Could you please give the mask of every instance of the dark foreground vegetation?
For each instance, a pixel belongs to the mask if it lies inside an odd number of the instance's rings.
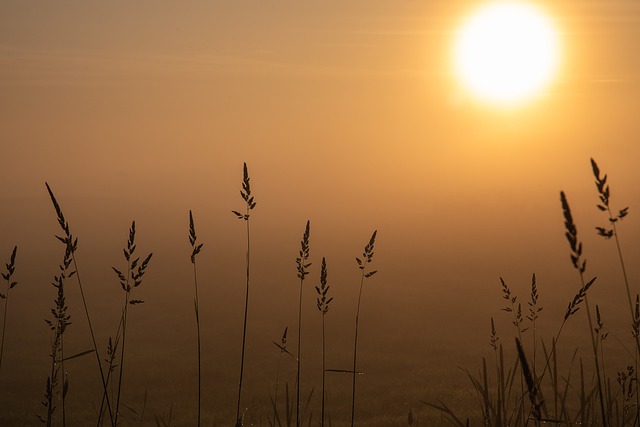
[[[578,425],[629,426],[640,425],[637,375],[640,352],[640,297],[630,284],[619,238],[619,225],[628,214],[628,208],[614,209],[610,204],[611,192],[606,176],[591,159],[597,194],[597,207],[603,214],[603,225],[594,228],[603,239],[612,242],[617,256],[622,279],[619,289],[628,304],[620,310],[628,311],[628,328],[620,334],[628,363],[614,373],[609,365],[606,351],[609,332],[597,301],[589,301],[590,290],[598,285],[598,278],[589,273],[586,257],[567,195],[560,191],[560,201],[571,264],[575,270],[575,296],[567,302],[564,313],[543,313],[537,279],[533,273],[526,302],[517,296],[505,279],[499,279],[506,313],[514,326],[511,336],[499,335],[492,316],[486,324],[493,358],[481,360],[480,371],[464,370],[477,398],[477,414],[462,414],[443,400],[422,401],[423,407],[409,409],[406,419],[408,426],[429,424],[420,417],[427,412],[438,413],[442,421],[456,426],[477,425],[499,426]],[[135,220],[131,224],[123,251],[124,262],[111,268],[123,292],[118,325],[106,342],[100,342],[94,331],[90,303],[85,298],[83,283],[76,257],[78,242],[51,187],[45,184],[60,229],[56,237],[60,243],[60,262],[51,282],[54,303],[45,322],[50,331],[48,376],[42,379],[43,389],[40,410],[24,423],[39,422],[48,426],[69,424],[67,399],[73,392],[65,366],[83,358],[93,358],[99,380],[101,400],[95,403],[94,425],[185,425],[181,420],[146,414],[144,408],[133,415],[122,399],[126,373],[128,312],[145,301],[135,296],[149,268],[153,268],[153,253],[139,255]],[[323,256],[318,277],[309,282],[312,248],[312,229],[310,221],[305,222],[296,263],[298,286],[297,324],[285,327],[281,337],[272,342],[278,356],[274,382],[268,397],[270,408],[259,421],[264,426],[338,425],[327,408],[327,373],[348,376],[350,381],[350,420],[340,420],[341,425],[357,425],[360,396],[358,392],[358,331],[367,324],[360,324],[360,308],[367,281],[378,272],[373,268],[377,231],[373,232],[353,264],[359,271],[357,303],[353,312],[353,331],[352,364],[341,369],[326,369],[326,353],[332,351],[325,327],[325,316],[329,315],[332,301],[330,267]],[[244,310],[243,324],[237,326],[243,342],[238,351],[238,381],[235,417],[224,425],[246,426],[245,356],[247,347],[247,330],[252,305],[251,272],[251,219],[257,204],[245,163],[241,185],[242,209],[231,213],[244,224],[243,240],[246,244]],[[195,215],[190,210],[185,218],[185,235],[192,249],[189,255],[193,270],[193,309],[197,343],[197,376],[191,379],[196,397],[190,425],[211,425],[203,416],[201,322],[197,263],[198,255],[207,248],[198,238]],[[307,395],[301,393],[302,373],[306,356],[301,337],[303,312],[315,309],[322,320],[321,384]],[[0,295],[4,303],[0,349],[0,387],[3,370],[12,369],[2,362],[6,342],[11,347],[10,331],[13,324],[6,325],[10,297],[19,282],[19,250],[14,246],[1,273],[6,286]],[[563,332],[568,324],[581,322],[588,331],[589,357],[583,360],[576,351],[563,349]],[[65,349],[66,333],[77,322],[85,322],[91,338],[83,351],[70,354]],[[84,318],[71,320],[65,292],[72,285],[79,290]],[[555,334],[543,337],[537,325],[541,315],[559,319]],[[281,365],[286,359],[296,365],[296,376],[293,384],[282,380]],[[306,307],[303,303],[304,292],[316,293],[316,307]],[[313,393],[320,394],[319,407],[313,408]],[[296,337],[295,347],[288,344],[292,336]]]

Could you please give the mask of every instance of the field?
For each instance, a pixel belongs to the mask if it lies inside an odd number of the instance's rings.
[[[138,222],[120,237],[126,256],[119,255],[112,227],[123,216],[112,205],[113,215],[99,225],[86,218],[105,208],[102,204],[74,204],[45,191],[31,212],[21,214],[31,233],[43,235],[41,246],[10,252],[4,274],[7,284],[18,282],[4,294],[6,319],[0,380],[2,384],[1,425],[39,425],[38,415],[52,425],[88,425],[97,421],[104,390],[77,278],[82,284],[104,374],[113,370],[107,385],[111,406],[119,405],[118,425],[195,425],[198,421],[198,379],[201,383],[201,425],[230,425],[235,423],[239,366],[244,369],[240,411],[243,425],[295,425],[297,354],[300,354],[300,417],[302,425],[321,425],[322,329],[320,257],[327,257],[324,285],[331,300],[326,311],[326,425],[351,425],[354,322],[360,281],[364,283],[359,315],[357,405],[354,419],[358,425],[445,425],[451,424],[530,425],[542,418],[567,425],[573,422],[602,424],[615,425],[632,425],[637,422],[636,347],[631,333],[640,323],[635,294],[628,299],[614,242],[617,235],[589,237],[589,247],[598,245],[602,260],[585,267],[581,228],[574,223],[568,198],[558,199],[557,218],[571,245],[555,237],[549,253],[562,258],[569,267],[560,280],[543,268],[533,277],[493,278],[491,287],[480,285],[487,280],[474,272],[474,258],[447,260],[455,273],[433,282],[428,261],[404,251],[400,267],[384,262],[391,250],[403,249],[402,237],[390,235],[382,225],[373,236],[365,234],[362,221],[354,221],[354,235],[360,235],[361,242],[331,236],[327,226],[300,228],[297,238],[291,229],[277,229],[278,239],[263,230],[270,225],[260,218],[261,203],[244,170],[242,210],[234,215],[229,208],[226,229],[236,225],[235,239],[224,242],[214,236],[215,226],[201,226],[206,216],[184,210],[181,221],[162,226],[164,232],[152,235]],[[246,328],[246,357],[242,364],[243,317],[247,276],[246,242],[252,244],[249,260],[251,282]],[[196,260],[201,344],[201,373],[199,377],[193,267]],[[522,341],[534,385],[528,385],[516,352],[515,336]],[[601,181],[593,200],[604,207],[604,225],[608,217],[608,182]],[[626,226],[628,210],[611,210],[616,232]],[[594,330],[600,378],[596,374],[589,330]],[[126,357],[122,355],[124,295],[126,299]],[[588,271],[599,267],[612,278],[596,278]],[[49,286],[42,278],[56,276],[52,282],[58,285],[64,269],[63,286]],[[590,309],[592,328],[587,327],[586,305],[592,293]],[[108,411],[103,408],[102,425],[109,425]],[[551,354],[552,338],[558,343],[557,354]],[[128,294],[127,270],[133,273]],[[53,387],[46,386],[47,379],[55,378]],[[276,411],[272,404],[278,386]],[[56,268],[55,257],[65,258]],[[253,234],[245,235],[249,222]]]

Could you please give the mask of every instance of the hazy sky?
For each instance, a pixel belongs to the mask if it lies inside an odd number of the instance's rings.
[[[187,241],[188,209],[193,209],[204,247],[203,295],[211,301],[210,311],[229,314],[208,332],[224,335],[232,352],[238,351],[243,285],[243,227],[229,211],[243,207],[239,194],[243,161],[248,163],[258,204],[254,213],[255,307],[268,333],[267,346],[295,316],[297,285],[294,262],[305,221],[311,219],[313,268],[326,255],[336,284],[336,316],[351,319],[357,275],[353,257],[359,255],[374,228],[380,230],[376,259],[380,272],[367,290],[371,310],[365,313],[381,333],[367,335],[369,349],[395,354],[385,343],[391,338],[408,345],[409,360],[420,360],[432,350],[403,341],[422,341],[421,333],[444,340],[430,345],[456,348],[457,329],[436,329],[435,324],[487,321],[501,304],[498,277],[504,275],[525,298],[531,272],[539,273],[541,291],[561,309],[577,287],[564,235],[558,191],[566,190],[595,276],[618,280],[610,245],[591,231],[605,220],[594,207],[597,200],[588,158],[594,157],[611,179],[613,207],[632,207],[623,229],[631,264],[638,264],[639,223],[640,93],[640,4],[637,0],[538,2],[559,28],[563,51],[558,78],[536,99],[515,109],[500,110],[473,99],[455,79],[450,51],[459,25],[480,1],[163,1],[0,1],[0,196],[0,260],[18,244],[21,287],[16,288],[16,308],[32,297],[39,314],[22,325],[25,331],[39,330],[38,352],[46,357],[46,328],[42,322],[54,293],[47,285],[62,253],[53,236],[57,226],[43,183],[50,182],[81,242],[79,254],[96,286],[89,292],[95,306],[121,297],[109,267],[118,264],[131,219],[138,221],[140,246],[158,255],[143,291],[153,314],[177,303],[191,334],[191,288]],[[309,287],[309,317],[316,307]],[[476,340],[483,346],[488,327]],[[442,349],[438,357],[456,360]],[[117,309],[103,308],[117,320]],[[629,272],[638,282],[640,272]],[[111,318],[101,326],[111,329]],[[22,315],[10,313],[16,323]]]

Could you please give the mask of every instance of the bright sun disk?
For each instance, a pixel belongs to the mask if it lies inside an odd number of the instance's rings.
[[[454,64],[457,75],[464,85],[473,93],[482,99],[499,104],[510,104],[519,103],[539,93],[555,75],[558,64],[559,44],[556,32],[548,19],[536,8],[530,4],[515,2],[500,2],[486,5],[477,10],[463,25],[458,35],[454,51]]]

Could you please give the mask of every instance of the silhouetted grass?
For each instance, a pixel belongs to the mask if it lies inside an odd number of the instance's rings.
[[[321,265],[320,286],[315,287],[318,295],[317,300],[317,307],[322,315],[322,385],[321,408],[321,426],[324,427],[325,421],[325,399],[326,393],[325,389],[326,371],[326,357],[325,324],[325,316],[329,309],[329,306],[333,299],[333,297],[327,298],[330,287],[327,282],[327,275],[328,275],[325,257],[323,257]]]
[[[244,370],[245,355],[246,337],[250,281],[250,212],[257,206],[251,193],[250,180],[246,163],[243,164],[243,176],[241,196],[245,202],[245,213],[241,213],[237,211],[232,211],[238,219],[245,221],[246,227],[246,282],[245,301],[242,345],[240,369],[240,375],[238,391],[236,419],[236,427],[241,427],[243,424],[243,418],[240,413],[242,390]]]
[[[571,264],[580,276],[580,287],[562,312],[544,313],[556,317],[557,331],[547,342],[536,327],[541,311],[539,287],[535,274],[531,277],[530,298],[524,310],[514,291],[501,276],[502,297],[507,304],[501,309],[508,312],[515,328],[512,332],[515,346],[504,344],[507,340],[499,337],[494,316],[490,318],[489,343],[492,353],[489,359],[483,358],[478,373],[464,370],[478,399],[478,412],[483,424],[492,426],[563,425],[573,424],[615,426],[638,425],[638,341],[640,334],[640,295],[633,301],[615,226],[629,213],[627,207],[614,216],[609,207],[610,190],[596,163],[591,160],[600,200],[598,208],[609,215],[610,228],[596,227],[598,234],[608,239],[615,237],[631,316],[631,337],[636,343],[636,353],[632,362],[617,371],[615,376],[607,375],[611,367],[611,350],[605,343],[609,332],[605,327],[608,313],[595,303],[595,323],[592,319],[588,298],[596,277],[586,281],[586,262],[570,207],[564,191],[560,195],[566,237],[569,243]],[[265,418],[250,421],[257,424],[266,420],[272,426],[326,425],[326,373],[333,371],[351,375],[351,426],[355,425],[358,364],[358,337],[364,282],[377,272],[370,269],[377,234],[375,230],[361,255],[356,261],[361,273],[355,317],[352,370],[328,370],[325,365],[328,349],[335,350],[326,341],[325,315],[333,298],[329,296],[326,259],[322,258],[316,306],[322,315],[322,392],[318,417],[313,417],[319,406],[313,397],[315,388],[311,387],[306,400],[301,399],[303,290],[306,277],[309,273],[309,246],[310,224],[307,220],[296,262],[299,282],[297,357],[287,350],[287,327],[277,345],[279,350],[273,397],[269,395],[271,405]],[[98,353],[96,348],[69,356],[64,353],[65,330],[71,323],[65,292],[66,281],[78,271],[74,256],[78,244],[51,190],[47,185],[63,234],[59,239],[65,245],[65,256],[53,281],[57,296],[47,323],[52,333],[49,371],[42,404],[46,411],[40,418],[46,425],[67,424],[65,402],[69,387],[69,380],[64,365],[66,361],[93,352]],[[132,298],[131,293],[140,283],[153,254],[142,259],[136,257],[136,225],[133,221],[124,253],[127,271],[113,268],[125,294],[118,330],[108,343],[105,361],[108,367],[107,376],[103,375],[102,364],[98,356],[103,388],[103,403],[116,402],[111,425],[143,424],[146,402],[141,406],[125,405],[123,397],[123,377],[129,306],[144,302]],[[239,427],[246,423],[241,411],[250,283],[250,215],[255,206],[245,162],[241,194],[246,205],[245,212],[232,211],[246,226],[246,286],[241,361],[235,424]],[[577,350],[570,352],[568,367],[563,363],[562,334],[567,323],[583,306],[589,322],[590,343],[595,363],[595,369],[586,368]],[[189,211],[189,238],[193,268],[198,370],[196,424],[202,425],[202,358],[198,282],[196,256],[201,252],[202,244],[198,242],[193,214]],[[296,360],[296,396],[291,393],[289,382],[285,384],[285,409],[281,410],[281,359],[284,353]],[[5,308],[0,351],[0,368],[3,354],[9,290],[17,284],[13,278],[17,248],[14,249],[2,277],[6,281]],[[470,425],[469,419],[442,402],[425,402],[429,407],[437,410],[454,426]],[[171,425],[175,420],[172,405],[167,417],[155,417],[155,425]],[[112,376],[118,369],[117,392],[107,393]],[[412,426],[418,424],[418,419],[410,408],[405,422]],[[83,296],[85,312],[93,338],[87,305]],[[98,419],[100,425],[104,409],[100,408]],[[291,313],[295,314],[295,304],[290,304]],[[82,296],[82,283],[78,280]]]
[[[194,305],[197,334],[197,360],[198,370],[197,393],[197,425],[200,427],[201,423],[201,344],[199,310],[198,285],[197,278],[196,257],[200,252],[204,244],[197,244],[197,237],[192,212],[189,210],[189,241],[192,248],[190,259],[193,266],[194,286],[195,292],[194,301]]]
[[[93,350],[95,354],[104,395],[105,396],[109,415],[112,425],[115,422],[112,411],[111,404],[107,395],[107,385],[98,350],[94,331],[90,316],[78,267],[75,256],[78,245],[78,238],[73,236],[71,232],[70,227],[56,198],[50,186],[45,181],[45,185],[56,213],[58,223],[63,231],[63,236],[55,236],[59,241],[63,243],[70,252],[70,257],[73,263],[74,271],[77,281],[87,322],[92,340]]]
[[[354,348],[353,359],[352,382],[352,397],[351,420],[351,426],[353,427],[355,420],[356,385],[357,369],[357,355],[358,333],[360,308],[364,281],[377,273],[377,270],[369,271],[367,269],[368,265],[372,262],[374,254],[374,247],[377,234],[377,230],[375,230],[372,235],[369,241],[365,247],[361,258],[356,257],[356,261],[361,272],[361,277],[356,311],[355,320]]]
[[[75,272],[69,270],[71,262],[72,244],[70,240],[66,242],[64,260],[59,266],[59,273],[54,276],[52,285],[56,290],[57,297],[54,302],[54,306],[51,310],[53,319],[45,319],[45,322],[53,333],[50,356],[51,361],[50,374],[47,379],[45,390],[45,398],[41,404],[46,407],[47,412],[45,417],[38,415],[38,418],[49,427],[53,425],[53,418],[56,407],[54,400],[59,379],[59,373],[61,369],[63,374],[61,397],[62,401],[62,424],[66,426],[65,400],[68,390],[67,374],[64,368],[64,334],[68,326],[71,325],[71,317],[67,314],[68,308],[66,304],[64,284],[67,277],[71,277]]]
[[[124,367],[128,309],[129,305],[137,305],[145,302],[139,299],[131,299],[131,291],[141,285],[147,267],[154,253],[149,253],[141,263],[139,257],[133,257],[137,247],[135,240],[136,230],[135,221],[133,221],[129,231],[129,237],[126,246],[123,250],[124,257],[127,263],[127,271],[126,275],[114,267],[111,267],[117,276],[124,294],[124,301],[121,322],[122,327],[121,338],[121,344],[118,382],[116,400],[116,410],[113,424],[117,426],[121,399]]]
[[[299,252],[299,256],[296,258],[297,270],[297,275],[300,280],[299,295],[298,320],[298,332],[297,355],[296,395],[296,427],[300,427],[300,385],[301,379],[300,375],[301,369],[301,341],[302,311],[303,288],[305,277],[309,274],[308,269],[312,264],[308,262],[310,251],[309,243],[310,227],[310,222],[307,221],[301,242],[301,248]]]
[[[586,269],[586,261],[582,256],[582,243],[578,240],[577,229],[573,221],[571,210],[564,192],[561,191],[560,195],[566,230],[565,234],[570,246],[572,264],[579,274],[581,286],[585,286],[584,274]],[[585,293],[585,308],[587,315],[589,330],[594,358],[600,407],[603,425],[606,427],[608,425],[606,417],[604,389],[605,386],[601,378],[600,363],[598,352],[598,344],[594,334],[594,330],[588,298]]]
[[[6,282],[6,288],[5,293],[0,293],[0,298],[5,301],[2,328],[2,335],[0,339],[0,375],[1,373],[2,363],[4,351],[4,347],[6,328],[8,305],[10,290],[14,288],[18,283],[17,281],[13,280],[13,275],[15,272],[15,265],[17,250],[17,246],[15,246],[10,257],[9,263],[5,263],[6,273],[2,273],[2,277]]]

